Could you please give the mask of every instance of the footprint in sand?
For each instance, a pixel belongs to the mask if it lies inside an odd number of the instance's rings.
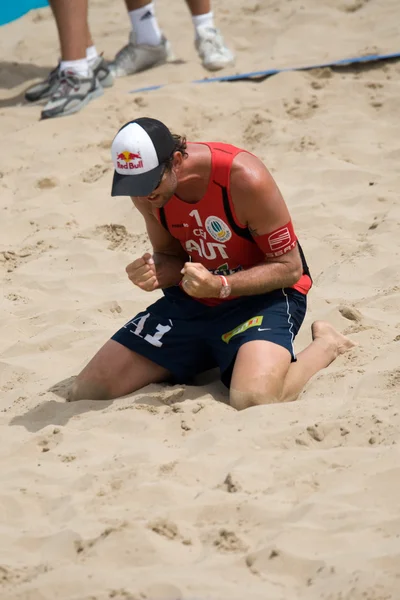
[[[318,68],[310,70],[307,75],[309,79],[312,79],[310,84],[313,89],[318,90],[322,89],[328,85],[329,81],[333,76],[332,68],[325,67],[321,68]]]
[[[359,323],[362,319],[362,314],[356,309],[352,307],[346,306],[340,306],[339,309],[340,314],[345,318],[351,321],[353,321]]]
[[[35,245],[31,245],[24,247],[17,252],[12,250],[6,250],[0,251],[0,268],[3,267],[9,274],[20,266],[25,263],[36,258],[42,254],[53,248],[53,245],[47,243],[40,239]]]
[[[183,594],[179,588],[174,585],[167,583],[158,583],[150,585],[140,592],[139,596],[135,596],[129,595],[121,597],[121,600],[182,600]]]
[[[303,152],[309,150],[318,150],[318,147],[316,142],[312,137],[307,135],[308,136],[303,136],[299,139],[300,140],[296,139],[292,148],[294,151],[299,152]]]
[[[241,486],[235,477],[230,473],[228,473],[222,485],[218,486],[221,489],[229,493],[236,493],[242,490]]]
[[[104,175],[111,170],[110,166],[101,165],[97,164],[90,168],[82,174],[81,179],[84,183],[93,183],[99,180]]]
[[[58,182],[56,178],[48,177],[47,177],[39,179],[36,183],[36,187],[43,190],[48,189],[52,189],[58,186]]]
[[[155,533],[169,540],[178,541],[185,545],[191,545],[192,541],[188,538],[182,536],[179,530],[177,525],[172,521],[168,519],[163,518],[159,518],[155,520],[148,523],[147,527]]]
[[[108,249],[115,250],[119,250],[132,248],[133,244],[133,236],[129,233],[124,225],[114,224],[109,224],[96,227],[95,232],[97,234],[101,234],[103,238],[109,242]]]
[[[75,549],[77,554],[85,553],[92,548],[106,539],[113,534],[117,534],[127,527],[127,523],[123,521],[119,526],[113,527],[109,527],[105,529],[96,537],[89,539],[84,540],[82,539],[75,541]]]
[[[370,0],[349,0],[345,2],[338,6],[339,10],[340,10],[347,13],[351,13],[356,12],[363,8],[369,1]]]
[[[251,145],[253,146],[258,143],[269,138],[272,133],[272,120],[265,116],[258,113],[252,116],[244,130],[243,137],[247,145]]]
[[[299,98],[295,98],[293,102],[289,103],[285,101],[284,104],[286,113],[290,116],[301,119],[305,119],[311,117],[315,111],[319,106],[317,97],[314,94],[309,100],[305,101]]]
[[[220,552],[245,552],[248,550],[248,546],[237,536],[235,532],[223,528],[219,530],[216,538],[214,539],[213,544]]]

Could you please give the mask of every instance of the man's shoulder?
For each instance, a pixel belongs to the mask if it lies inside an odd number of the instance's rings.
[[[208,151],[217,151],[219,150],[227,154],[231,154],[235,157],[240,153],[244,153],[252,155],[246,149],[227,142],[217,141],[193,141],[187,140],[187,145],[188,149],[189,149],[207,152]]]
[[[264,170],[266,169],[266,167],[262,160],[257,156],[249,151],[245,149],[238,148],[239,152],[235,156],[233,162],[233,167],[240,169],[249,169],[253,170],[254,168]]]
[[[266,178],[269,174],[265,164],[255,155],[244,150],[236,155],[232,163],[230,178],[231,187],[235,187],[241,190],[243,189],[256,188],[265,183]]]

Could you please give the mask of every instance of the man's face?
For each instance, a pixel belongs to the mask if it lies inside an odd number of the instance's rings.
[[[172,197],[175,193],[177,188],[177,177],[173,166],[171,170],[165,169],[162,175],[160,182],[150,195],[141,198],[146,200],[156,207],[159,208],[163,207]]]
[[[183,164],[183,155],[179,152],[175,152],[173,158],[172,164],[169,168],[165,167],[156,188],[155,188],[150,195],[138,197],[138,201],[148,201],[153,207],[161,208],[166,205],[176,192],[178,185],[178,180]]]

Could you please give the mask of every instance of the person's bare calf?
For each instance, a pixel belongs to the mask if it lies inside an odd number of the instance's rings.
[[[170,379],[170,373],[165,369],[113,340],[109,340],[99,351],[76,378],[68,392],[67,401],[88,400],[108,400],[124,396],[140,389],[152,383],[156,383]]]
[[[312,326],[312,334],[313,340],[310,345],[297,355],[297,362],[291,363],[290,354],[286,349],[270,342],[260,341],[250,342],[242,346],[238,353],[232,378],[230,394],[231,405],[239,410],[253,406],[259,405],[292,401],[296,399],[312,376],[330,364],[340,355],[353,348],[356,344],[333,328],[329,323],[322,321],[315,321]]]

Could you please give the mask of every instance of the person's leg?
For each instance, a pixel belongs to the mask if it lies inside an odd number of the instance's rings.
[[[211,0],[186,0],[186,3],[193,17],[194,16],[198,16],[206,14],[211,12]]]
[[[87,21],[86,46],[86,56],[89,67],[97,78],[103,88],[107,88],[112,86],[114,82],[114,78],[107,62],[102,55],[99,55],[91,34],[88,22]]]
[[[138,45],[146,44],[152,46],[157,46],[161,43],[162,35],[156,16],[154,2],[147,0],[125,0],[125,2],[130,19],[132,28],[135,34],[135,40]]]
[[[173,297],[173,301],[164,296],[129,321],[112,336],[77,377],[70,391],[69,400],[89,399],[107,399],[119,397],[140,389],[149,384],[168,380],[172,378],[175,382],[187,381],[207,365],[209,358],[205,353],[200,334],[204,328],[202,322],[191,317],[189,311]]]
[[[56,23],[59,37],[61,52],[61,59],[58,64],[49,74],[46,79],[38,82],[28,88],[25,93],[26,101],[35,102],[52,97],[59,86],[59,75],[61,70],[70,69],[83,78],[88,78],[91,70],[93,74],[98,80],[103,88],[113,85],[113,77],[109,68],[103,57],[98,55],[89,28],[87,14],[87,0],[50,0],[50,4]],[[102,93],[100,87],[93,86],[91,81],[89,89],[93,88],[90,93],[93,97]]]
[[[295,400],[302,390],[304,386],[313,375],[330,364],[338,355],[344,353],[355,345],[352,341],[339,333],[328,323],[317,321],[312,326],[312,343],[295,358],[293,343],[305,317],[308,297],[293,289],[282,289],[264,295],[239,299],[217,309],[213,337],[211,341],[213,351],[221,371],[222,380],[230,389],[230,398],[232,406],[239,409],[257,405]]]
[[[91,34],[89,26],[88,19],[87,17],[86,24],[86,57],[88,61],[89,67],[92,68],[99,56]]]
[[[282,346],[262,340],[257,340],[246,343],[239,348],[232,375],[230,391],[230,399],[231,405],[239,410],[253,406],[272,403],[292,401],[296,399],[305,385],[314,374],[326,367],[340,355],[356,346],[353,342],[338,332],[329,323],[318,321],[312,325],[313,342],[299,354],[296,362],[291,363],[291,356],[289,351]]]
[[[125,0],[125,3],[131,23],[131,30],[128,43],[122,49],[118,51],[113,61],[111,62],[110,67],[114,76],[119,77],[130,75],[165,63],[172,58],[172,54],[170,46],[168,42],[161,32],[155,13],[154,2],[147,0]]]
[[[89,27],[88,18],[87,16],[86,25],[86,49],[95,45],[94,44],[93,38],[91,34],[90,28]]]
[[[143,7],[152,4],[152,0],[125,0],[125,4],[128,11],[132,11]]]
[[[110,87],[113,83],[113,78],[106,62],[98,53],[93,41],[88,21],[88,0],[49,0],[56,22],[59,36],[61,52],[61,62],[58,70],[70,69],[82,76],[87,77],[90,70],[96,76],[103,87]]]
[[[61,54],[61,63],[65,62],[80,61],[79,68],[83,71],[83,65],[86,64],[86,72],[81,73],[86,76],[88,69],[86,54],[88,31],[88,0],[50,0],[50,4],[55,18],[59,38]]]
[[[262,404],[267,404],[281,401],[284,380],[291,365],[291,355],[287,349],[274,343],[263,340],[253,340],[242,345],[237,354],[233,370],[230,386],[230,405],[239,410]]]
[[[50,6],[56,23],[60,47],[61,58],[58,64],[49,74],[47,78],[29,87],[25,93],[25,97],[29,102],[34,102],[51,97],[55,93],[58,88],[59,82],[60,65],[62,61],[67,61],[75,67],[75,71],[86,77],[88,73],[88,64],[86,52],[88,36],[92,42],[87,21],[87,11],[88,7],[87,0],[49,0]]]
[[[151,383],[157,383],[168,379],[170,375],[169,371],[113,340],[109,340],[105,344],[76,378],[69,392],[67,400],[72,401],[87,399],[105,400],[120,397],[133,392]]]
[[[89,29],[88,22],[88,0],[50,0],[51,8],[56,22],[60,44],[61,58],[58,66],[52,70],[47,78],[31,87],[24,93],[27,100],[33,102],[44,99],[49,99],[41,114],[42,119],[64,116],[75,113],[85,106],[89,101],[103,94],[103,88],[99,81],[103,83],[104,87],[109,87],[113,82],[113,78],[107,65],[103,59],[97,55]],[[90,51],[88,56],[88,47]]]
[[[82,2],[80,8],[86,11],[85,24],[85,41],[86,57],[92,59],[98,56],[97,50],[96,50],[89,26],[88,19],[88,6],[86,1],[86,8],[85,6],[85,2]],[[63,10],[65,13],[65,6],[63,7],[59,4],[58,0],[49,0],[49,2],[54,18],[56,22],[60,42],[60,46],[62,46],[61,42],[61,38],[67,37],[64,32],[64,26],[61,21],[59,26],[59,21],[60,17],[63,18]],[[88,51],[90,48],[90,52],[88,57]],[[82,51],[82,48],[79,49]]]
[[[90,68],[87,56],[87,49],[88,35],[91,39],[88,24],[88,0],[51,0],[51,6],[56,21],[60,42],[61,58],[54,86],[50,91],[48,101],[41,113],[41,118],[46,119],[70,115],[82,109],[90,101],[103,94],[103,89],[97,78],[97,74]]]
[[[204,67],[212,71],[221,69],[234,63],[234,55],[226,46],[220,32],[216,29],[211,4],[211,0],[185,0],[190,11],[195,32],[195,46]]]
[[[326,322],[322,321],[317,321],[313,323],[311,328],[313,341],[302,351],[297,356],[297,361],[291,364],[283,383],[282,396],[282,401],[293,401],[297,398],[310,378],[318,372],[328,366],[340,355],[346,352],[357,345],[347,337],[339,333],[333,326]]]

